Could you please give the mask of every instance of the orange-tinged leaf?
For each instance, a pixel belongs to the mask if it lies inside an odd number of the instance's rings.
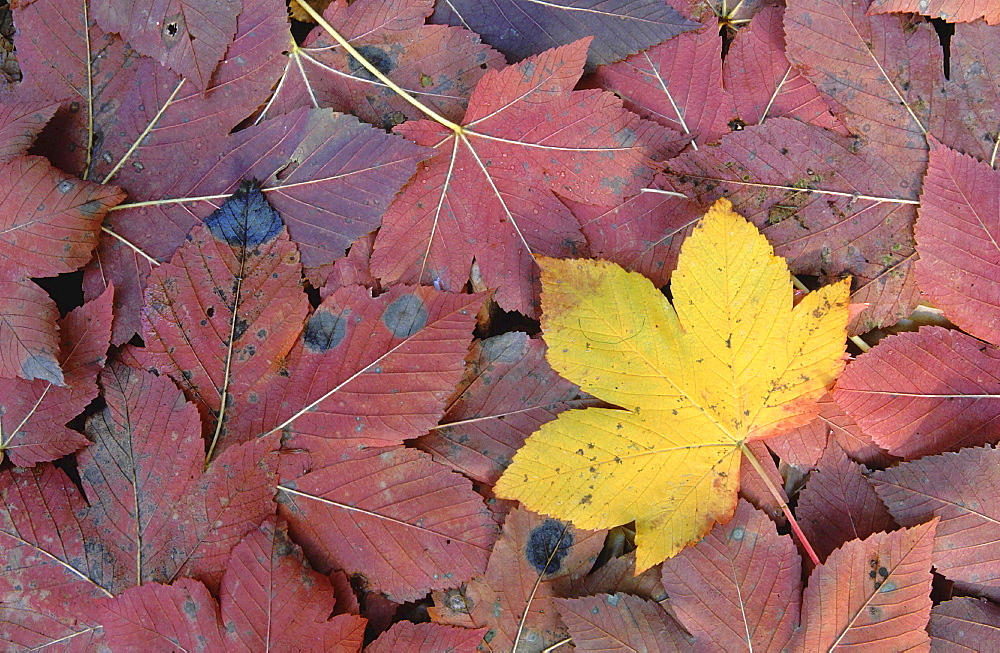
[[[937,520],[891,533],[878,533],[864,540],[853,540],[834,552],[825,563],[814,570],[803,593],[802,624],[798,639],[792,641],[791,650],[829,651],[835,648],[890,651],[927,650],[929,638],[924,629],[930,616],[931,554]]]
[[[566,411],[531,435],[495,487],[496,496],[521,500],[530,509],[569,520],[580,528],[597,529],[636,520],[637,570],[644,570],[701,538],[715,522],[727,520],[735,510],[741,452],[746,443],[806,423],[818,413],[817,401],[842,368],[848,309],[848,280],[809,294],[794,309],[788,268],[751,224],[733,212],[728,200],[720,200],[705,216],[682,247],[672,286],[674,308],[646,278],[602,261],[541,259],[543,328],[550,363],[561,374],[595,396],[624,409],[592,408]]]

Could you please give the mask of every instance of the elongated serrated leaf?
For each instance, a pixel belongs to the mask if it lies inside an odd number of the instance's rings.
[[[847,366],[834,392],[834,399],[878,444],[892,454],[909,459],[946,450],[982,444],[995,439],[995,423],[1000,415],[1000,351],[960,332],[937,327],[923,327],[918,331],[891,336]]]
[[[735,115],[746,125],[759,124],[767,118],[785,116],[794,118],[847,135],[847,130],[831,114],[828,106],[813,84],[796,68],[791,65],[785,54],[785,41],[782,23],[784,12],[782,6],[764,6],[753,18],[749,25],[738,31],[726,56],[722,72],[725,87],[732,99]]]
[[[563,200],[579,221],[593,257],[615,262],[630,271],[641,273],[658,286],[666,285],[676,265],[681,243],[693,231],[694,225],[703,214],[703,210],[687,199],[669,191],[671,183],[662,175],[657,175],[645,191],[627,198],[622,203],[610,208]],[[666,189],[668,194],[657,192]]]
[[[546,52],[499,71],[488,71],[472,93],[460,135],[435,121],[412,121],[399,126],[394,131],[436,150],[385,214],[372,259],[372,271],[382,280],[433,285],[448,291],[461,288],[469,279],[473,258],[502,308],[537,315],[534,254],[568,257],[584,246],[578,222],[555,194],[580,202],[609,206],[638,189],[644,177],[651,175],[650,157],[671,138],[667,130],[624,111],[620,100],[608,93],[572,90],[582,72],[587,43],[586,39]]]
[[[764,123],[724,137],[718,146],[685,153],[667,164],[673,187],[691,195],[703,206],[724,195],[766,235],[778,254],[788,259],[792,272],[836,279],[850,273],[854,280],[852,302],[870,304],[852,323],[851,332],[866,332],[877,326],[892,324],[912,311],[918,300],[918,291],[911,270],[915,259],[912,233],[920,174],[911,182],[901,181],[892,161],[880,149],[789,118],[771,118]]]
[[[732,96],[723,88],[722,69],[722,40],[717,29],[715,16],[711,15],[710,22],[697,32],[689,32],[631,56],[620,62],[600,67],[597,71],[596,80],[602,87],[615,92],[624,99],[626,108],[692,139],[695,148],[714,141],[729,131],[727,122],[735,117]]]
[[[6,101],[0,102],[0,164],[8,162],[27,151],[37,135],[52,117],[59,105],[47,100],[35,100],[31,101],[14,102]]]
[[[188,79],[200,91],[207,90],[213,72],[223,56],[236,30],[236,19],[243,9],[241,0],[145,0],[138,2],[127,0],[102,0],[94,5],[93,16],[105,31],[119,33],[137,50],[156,59],[162,64]]]
[[[374,298],[366,288],[353,286],[334,291],[309,318],[288,360],[288,379],[281,375],[263,379],[246,395],[242,417],[248,422],[238,430],[248,436],[280,426],[287,446],[308,448],[319,466],[338,458],[344,449],[363,446],[390,446],[424,434],[438,422],[462,374],[464,361],[482,296],[441,293],[429,288],[398,286]]]
[[[1000,607],[988,602],[969,597],[961,597],[940,603],[932,608],[928,629],[932,640],[932,647],[937,650],[946,651],[987,650],[1000,646]]]
[[[328,620],[334,601],[334,590],[327,578],[311,569],[305,561],[300,547],[289,539],[284,521],[269,517],[259,528],[251,532],[234,548],[222,580],[220,603],[226,643],[235,649],[254,650],[289,649],[297,648],[330,651],[355,651],[361,646],[364,634],[364,620],[356,615],[339,615]]]
[[[424,16],[433,10],[433,2],[402,2],[398,0],[362,0],[357,2],[331,4],[324,15],[325,20],[394,82],[432,110],[451,120],[460,120],[472,89],[488,69],[500,68],[505,63],[501,54],[481,43],[478,35],[466,29],[438,25],[424,26]],[[407,119],[425,118],[423,113],[375,78],[355,59],[330,38],[320,26],[306,37],[301,47],[290,50],[282,80],[262,115],[270,117],[300,106],[321,106],[351,113],[370,123],[389,129]]]
[[[921,523],[933,517],[940,518],[934,541],[933,563],[938,572],[951,579],[993,586],[1000,585],[999,561],[1000,515],[993,497],[1000,487],[997,471],[1000,460],[1000,452],[993,447],[964,449],[958,452],[926,457],[875,473],[871,477],[875,489],[896,520],[905,526]]]
[[[989,0],[873,0],[869,12],[875,14],[899,12],[904,13],[917,13],[953,22],[973,22],[982,17],[990,25],[1000,24],[1000,7]]]
[[[309,305],[301,286],[298,253],[289,239],[280,216],[269,204],[255,182],[244,182],[219,209],[193,230],[189,241],[176,253],[169,264],[156,268],[150,276],[143,317],[143,335],[147,348],[137,354],[145,364],[171,376],[197,400],[207,437],[222,450],[231,443],[244,441],[260,433],[229,433],[227,414],[246,409],[248,390],[263,378],[276,375],[300,333]]]
[[[896,525],[882,501],[862,474],[860,466],[849,460],[835,440],[831,439],[824,454],[810,474],[805,488],[800,493],[795,513],[804,534],[821,560],[848,541],[858,539],[865,539],[874,533],[892,530]]]
[[[842,369],[843,331],[847,317],[846,282],[807,295],[793,310],[788,270],[755,228],[733,212],[729,203],[722,200],[708,213],[683,246],[671,287],[677,312],[647,279],[604,262],[543,259],[543,331],[553,368],[586,391],[625,410],[593,408],[565,412],[531,436],[493,489],[502,498],[516,498],[532,509],[571,520],[580,527],[609,527],[636,519],[640,572],[697,540],[717,521],[726,520],[735,508],[742,448],[749,439],[758,439],[810,421],[819,410],[815,402]]]
[[[0,166],[0,277],[6,279],[53,276],[60,273],[74,271],[88,262],[96,245],[101,222],[108,210],[123,199],[124,195],[118,188],[81,181],[55,169],[46,160],[36,156],[21,156]]]
[[[280,0],[257,0],[249,2],[237,20],[237,30],[226,50],[226,55],[205,89],[146,57],[132,64],[135,79],[142,80],[116,92],[112,111],[103,106],[97,107],[93,128],[102,135],[93,145],[94,151],[87,173],[96,180],[111,179],[128,190],[133,199],[154,192],[164,173],[173,178],[178,144],[195,145],[195,150],[210,147],[256,110],[278,80],[281,69],[281,54],[291,46],[286,5]],[[102,94],[98,104],[109,104]]]
[[[951,39],[949,57],[949,80],[940,83],[940,89],[935,95],[931,110],[929,127],[932,134],[944,144],[993,165],[998,161],[1000,138],[997,124],[1000,119],[1000,86],[996,81],[1000,73],[1000,51],[993,45],[1000,34],[1000,26],[978,23],[954,25],[955,33]]]
[[[853,540],[836,551],[810,575],[802,600],[802,627],[792,645],[793,650],[827,650],[839,646],[877,647],[894,650],[926,648],[929,641],[925,628],[930,614],[931,552],[936,521],[891,533],[878,533],[864,540]]]
[[[150,582],[128,590],[101,604],[104,614],[102,622],[109,644],[114,647],[156,650],[177,647],[183,650],[223,650],[225,646],[220,630],[218,606],[206,587],[196,580],[184,578],[171,585]]]
[[[538,0],[450,0],[437,4],[432,20],[467,27],[482,35],[486,42],[508,55],[511,60],[519,60],[549,48],[560,46],[590,35],[597,35],[587,61],[591,66],[613,62],[694,28],[696,24],[686,19],[666,3],[647,0],[571,0],[559,2],[545,2]]]
[[[97,376],[104,363],[110,339],[112,289],[105,294],[72,311],[60,321],[60,366],[64,371],[65,387],[57,387],[44,380],[27,381],[15,380],[6,381],[3,395],[0,399],[0,455],[6,455],[17,466],[28,467],[44,461],[52,461],[76,451],[89,442],[84,435],[67,427],[67,423],[82,412],[98,393]]]
[[[262,438],[250,444],[229,448],[203,475],[205,456],[197,410],[165,375],[160,377],[116,363],[108,367],[100,377],[108,407],[88,420],[87,430],[96,443],[77,456],[81,481],[91,505],[85,517],[93,544],[100,547],[109,590],[117,592],[146,581],[169,582],[182,575],[192,576],[216,588],[231,547],[272,510],[275,438]]]
[[[943,78],[942,55],[937,37],[929,24],[910,24],[905,17],[865,15],[869,0],[794,0],[785,12],[784,21],[788,58],[814,83],[849,129],[885,153],[888,163],[895,171],[900,187],[916,190],[926,162],[926,140],[928,113],[936,81]]]
[[[406,621],[401,621],[396,623],[365,648],[365,653],[392,653],[396,651],[447,651],[457,653],[475,653],[487,629],[467,629],[431,623],[423,623],[417,624]]]
[[[663,563],[663,582],[674,610],[682,625],[697,638],[699,644],[707,649],[728,650],[780,651],[787,647],[798,621],[800,603],[798,594],[800,558],[793,542],[786,536],[779,536],[769,518],[745,501],[741,501],[732,520],[724,525],[718,525],[701,542]],[[705,593],[707,587],[713,588],[713,592]]]
[[[871,436],[862,430],[849,415],[844,412],[829,393],[820,399],[820,413],[813,422],[768,440],[767,446],[778,455],[781,460],[803,469],[814,468],[830,442],[835,440],[840,448],[852,459],[873,468],[888,466],[894,459],[872,441]]]
[[[102,115],[115,112],[121,98],[135,81],[135,72],[140,56],[119,37],[100,28],[89,14],[93,8],[92,0],[36,0],[29,3],[18,3],[11,9],[19,32],[15,37],[18,61],[25,78],[23,83],[31,86],[37,95],[60,103],[59,110],[37,144],[59,168],[72,172],[83,172],[92,161],[97,138],[94,129],[94,120]]]
[[[944,310],[947,317],[969,334],[1000,345],[1000,246],[996,243],[1000,232],[1000,171],[949,148],[938,146],[932,149],[923,186],[916,230],[917,248],[920,258],[916,267],[917,281],[921,289],[936,306]]]
[[[435,456],[435,460],[449,465],[476,480],[487,483],[494,483],[524,440],[542,424],[564,410],[599,403],[580,392],[576,386],[555,374],[544,358],[544,343],[519,332],[510,332],[474,344],[465,376],[439,425],[417,441],[417,446]]]
[[[19,377],[30,381],[36,379],[59,386],[63,385],[63,373],[59,365],[59,337],[56,331],[56,319],[60,316],[55,304],[46,292],[30,281],[5,281],[0,278],[0,378],[14,379]]]
[[[574,645],[581,650],[633,650],[654,653],[679,650],[678,644],[686,644],[682,629],[658,604],[626,594],[618,593],[567,599],[558,597],[554,602],[568,629]]]
[[[87,506],[73,483],[63,472],[48,463],[29,470],[5,471],[0,475],[0,540],[7,563],[0,570],[0,642],[18,649],[45,647],[60,642],[71,650],[86,650],[99,627],[99,615],[94,613],[98,598],[110,597],[110,579],[100,554],[89,541],[93,534],[79,516]]]
[[[480,496],[472,490],[471,483],[423,454],[409,449],[345,450],[339,458],[298,478],[284,479],[279,489],[279,513],[289,521],[291,535],[312,555],[328,564],[335,562],[351,574],[362,574],[368,585],[393,599],[414,600],[432,589],[454,588],[485,569],[490,548],[496,537],[494,523]]]

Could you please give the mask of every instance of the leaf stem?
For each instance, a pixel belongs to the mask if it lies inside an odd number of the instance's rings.
[[[370,62],[341,35],[312,7],[306,1],[294,0],[300,7],[341,46],[366,69],[394,92],[434,121],[450,129],[460,136],[464,131],[463,127],[445,118],[422,103],[388,78]]]
[[[130,248],[135,252],[144,258],[153,266],[160,266],[159,262],[136,245],[124,237],[109,228],[102,225],[101,227],[101,231],[117,239]]]
[[[740,443],[740,449],[755,469],[769,491],[778,503],[789,522],[792,530],[815,567],[821,564],[817,555],[796,521],[794,516],[778,490],[774,485],[753,453],[745,443]]]

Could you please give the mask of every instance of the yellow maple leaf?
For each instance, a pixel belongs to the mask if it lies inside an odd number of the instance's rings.
[[[562,375],[595,396],[622,409],[590,408],[566,411],[531,435],[495,486],[497,496],[521,501],[529,509],[564,519],[583,529],[606,528],[636,520],[637,572],[648,568],[700,539],[718,521],[727,521],[735,509],[741,457],[747,441],[766,437],[809,422],[818,412],[817,400],[843,370],[848,316],[849,279],[808,294],[794,309],[791,279],[785,260],[775,255],[767,240],[723,199],[710,209],[683,244],[671,285],[673,306],[649,280],[609,262],[542,258],[542,325],[549,363]]]

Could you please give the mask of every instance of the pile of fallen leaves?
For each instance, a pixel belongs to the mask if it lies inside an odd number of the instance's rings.
[[[307,6],[283,1],[16,0],[0,10],[0,530],[0,643],[10,649],[445,651],[643,650],[827,650],[836,646],[1000,650],[1000,226],[1000,13],[994,3],[953,0],[558,0],[335,0]]]

